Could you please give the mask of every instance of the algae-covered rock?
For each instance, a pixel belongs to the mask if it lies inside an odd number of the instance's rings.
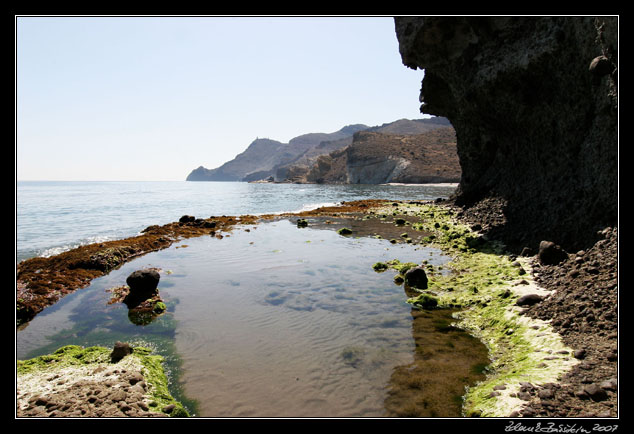
[[[434,308],[438,306],[438,299],[432,295],[424,293],[425,294],[421,294],[415,298],[407,301],[415,307],[426,309],[430,309]]]
[[[182,404],[174,399],[168,389],[168,380],[162,365],[164,358],[159,355],[153,355],[150,349],[140,347],[130,348],[128,344],[118,342],[113,350],[103,347],[96,346],[84,348],[76,345],[70,345],[60,348],[53,353],[26,360],[17,360],[16,400],[18,417],[188,417],[189,414]],[[170,406],[170,412],[161,410]]]
[[[340,229],[336,232],[340,235],[348,235],[352,234],[352,229],[351,231],[350,229],[345,227]]]
[[[386,270],[389,268],[387,264],[383,262],[378,262],[373,265],[373,267],[374,271],[379,272],[381,272]]]

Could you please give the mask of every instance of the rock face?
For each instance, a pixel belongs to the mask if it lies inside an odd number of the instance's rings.
[[[440,128],[451,128],[449,120],[439,117],[412,120],[403,119],[373,127],[361,124],[348,125],[333,133],[307,133],[291,139],[288,144],[268,139],[257,139],[250,144],[247,149],[232,160],[215,169],[207,169],[201,166],[191,172],[186,181],[241,181],[252,182],[271,179],[277,182],[315,182],[314,180],[306,181],[307,177],[318,179],[320,174],[330,169],[333,164],[329,162],[333,153],[340,153],[353,143],[353,136],[360,132],[405,136],[417,135]],[[392,158],[397,163],[388,162],[387,175],[397,166],[402,166],[402,158]],[[347,183],[347,175],[335,164],[334,169],[339,171],[341,177],[332,182]],[[454,143],[453,148],[449,150],[458,167]],[[414,174],[418,169],[415,165],[410,168],[410,173]],[[419,182],[417,181],[393,181],[397,182]],[[401,147],[408,147],[407,143]]]
[[[402,60],[407,67],[426,70],[421,90],[421,112],[448,118],[455,129],[462,176],[456,198],[456,203],[468,209],[487,199],[495,198],[500,204],[505,230],[499,234],[511,246],[531,246],[534,250],[542,239],[553,239],[568,251],[594,242],[597,230],[617,222],[618,144],[617,96],[618,20],[613,17],[396,17],[395,28]]]
[[[351,137],[354,132],[367,128],[366,125],[359,124],[346,126],[338,131],[331,133],[310,133],[301,135],[292,139],[286,143],[264,138],[258,138],[249,145],[246,150],[238,155],[232,160],[215,169],[207,169],[201,166],[191,172],[185,180],[190,181],[252,181],[264,179],[275,174],[278,168],[301,159],[303,155],[318,147],[323,142],[343,140]]]
[[[347,173],[347,182],[353,184],[412,183],[449,183],[458,182],[461,174],[456,152],[455,134],[453,128],[446,127],[421,134],[407,136],[403,135],[364,132],[356,133],[353,143],[346,151],[347,159],[346,165]]]
[[[302,183],[359,184],[408,183],[459,183],[461,173],[456,151],[456,139],[453,127],[441,125],[435,128],[420,134],[401,134],[379,131],[361,131],[354,134],[352,142],[349,146],[326,155],[320,156],[310,168],[294,166],[287,174],[289,180]]]

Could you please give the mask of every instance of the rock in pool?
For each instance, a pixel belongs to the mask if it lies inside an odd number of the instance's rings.
[[[404,278],[405,284],[411,287],[421,289],[426,289],[427,287],[428,279],[424,267],[418,266],[409,269],[405,274]]]
[[[144,269],[138,270],[130,274],[126,280],[127,285],[130,287],[130,295],[147,295],[149,296],[157,292],[158,283],[160,279],[160,275],[155,269]]]

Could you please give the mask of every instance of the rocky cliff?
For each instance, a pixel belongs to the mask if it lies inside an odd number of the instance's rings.
[[[293,155],[285,151],[286,144],[274,140],[258,138],[251,143],[244,152],[240,153],[232,160],[215,169],[207,169],[201,166],[191,172],[186,179],[188,181],[241,181],[247,174],[262,171],[266,171],[285,158],[292,158]]]
[[[362,124],[356,124],[348,125],[333,133],[309,133],[298,136],[285,143],[268,139],[256,139],[248,146],[246,150],[218,168],[210,169],[201,166],[191,172],[187,177],[186,181],[256,181],[272,178],[279,182],[297,178],[299,174],[306,174],[317,161],[319,157],[324,156],[344,148],[352,144],[354,134],[360,131],[369,131],[409,135],[422,133],[451,125],[447,119],[439,117],[412,120],[402,119],[372,127]]]
[[[596,240],[597,230],[616,224],[618,209],[618,135],[617,110],[618,20],[612,17],[399,17],[394,20],[402,61],[407,67],[425,69],[420,96],[421,112],[449,118],[455,129],[462,176],[455,202],[474,216],[495,213],[498,217],[489,219],[491,231],[496,232],[511,246],[536,248],[540,240],[553,239],[568,249],[582,248]]]
[[[289,181],[301,183],[379,184],[386,183],[452,183],[460,181],[460,169],[456,152],[456,138],[452,126],[442,126],[430,130],[422,134],[387,134],[382,132],[366,130],[355,133],[351,145],[326,155],[321,155],[311,167],[292,166],[287,175]],[[395,129],[389,128],[385,131],[395,131]]]
[[[292,139],[287,143],[266,139],[257,139],[252,142],[245,151],[239,154],[232,160],[215,169],[207,169],[201,166],[191,172],[185,180],[190,181],[248,181],[259,180],[274,176],[279,168],[300,161],[310,155],[328,153],[328,143],[333,143],[350,138],[356,132],[368,128],[368,126],[360,124],[346,126],[333,133],[310,133],[301,135]],[[320,150],[320,144],[325,144]]]

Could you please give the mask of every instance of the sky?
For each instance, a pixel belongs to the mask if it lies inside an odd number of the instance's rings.
[[[15,32],[16,180],[149,181],[183,181],[191,171],[201,165],[212,170],[244,151],[253,140],[264,137],[285,143],[298,135],[314,132],[330,133],[350,124],[378,125],[404,118],[417,120],[424,117],[419,111],[418,96],[424,72],[412,70],[402,65],[392,17],[251,17],[47,16],[17,16]]]

